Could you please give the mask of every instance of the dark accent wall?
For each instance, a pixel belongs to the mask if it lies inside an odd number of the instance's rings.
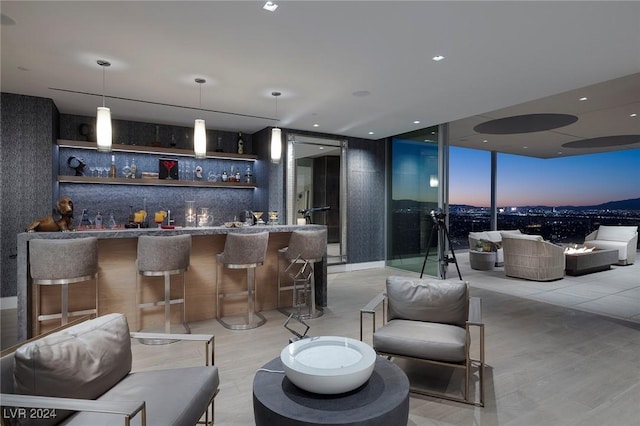
[[[57,133],[58,111],[52,100],[21,95],[1,93],[0,183],[1,203],[0,209],[1,251],[0,274],[2,282],[0,297],[16,296],[17,292],[16,281],[17,275],[17,234],[23,231],[35,219],[50,214],[52,208],[53,164],[52,147]]]
[[[348,263],[357,263],[385,260],[385,211],[386,195],[385,178],[386,156],[386,140],[380,140],[374,141],[361,139],[349,138],[347,154],[348,187],[347,194],[348,221],[347,238],[347,257]]]

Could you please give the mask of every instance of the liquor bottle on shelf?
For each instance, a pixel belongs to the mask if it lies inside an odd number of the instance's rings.
[[[113,212],[110,212],[108,220],[106,225],[108,229],[115,229],[117,225],[115,219],[113,215]]]
[[[239,167],[236,168],[235,177],[235,182],[241,182],[241,176]]]
[[[137,167],[135,163],[135,158],[132,158],[130,169],[131,174],[130,176],[132,179],[136,179]]]
[[[215,151],[218,152],[223,152],[222,142],[222,138],[223,137],[219,136],[217,138],[217,145]]]
[[[228,180],[228,175],[226,170],[224,170],[221,177],[222,182],[227,182]]]
[[[111,178],[116,178],[117,176],[117,171],[115,161],[115,155],[112,155],[111,158],[111,163],[108,176]]]
[[[128,179],[129,178],[131,177],[131,169],[129,165],[129,161],[127,160],[125,160],[125,165],[122,169],[122,173],[123,177]]]
[[[245,171],[245,182],[247,183],[251,183],[252,181],[252,173],[250,165],[249,167],[248,165]]]
[[[237,153],[240,154],[244,154],[244,142],[241,131],[238,133],[237,146]]]
[[[98,211],[94,219],[94,224],[96,229],[102,229],[103,222],[103,218],[100,211]]]
[[[82,213],[78,228],[81,229],[87,229],[91,227],[91,222],[89,218],[88,211],[86,208],[82,210]]]

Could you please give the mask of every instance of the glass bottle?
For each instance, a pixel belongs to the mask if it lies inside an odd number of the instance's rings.
[[[222,137],[220,136],[218,136],[217,141],[217,145],[215,151],[218,152],[223,152],[222,143]]]
[[[224,170],[221,177],[222,181],[223,182],[227,182],[228,180],[228,175],[226,170]]]
[[[100,211],[98,211],[94,219],[94,224],[96,229],[101,229],[103,224],[103,218]]]
[[[124,178],[130,178],[131,176],[131,169],[129,165],[129,161],[127,160],[125,160],[125,165],[122,169],[122,174]]]
[[[91,226],[91,222],[89,218],[88,211],[86,208],[82,210],[81,220],[80,218],[79,228],[83,228],[85,229],[90,227]]]
[[[115,229],[117,225],[115,219],[113,215],[113,212],[110,212],[108,220],[106,225],[108,229]]]
[[[241,132],[238,133],[237,146],[237,153],[240,154],[244,154],[244,143],[243,139],[242,134]]]
[[[117,171],[115,161],[115,155],[112,155],[111,158],[111,163],[108,176],[111,178],[116,178],[117,176]]]
[[[137,171],[137,166],[135,163],[135,158],[132,158],[130,169],[131,173],[130,177],[135,180]]]
[[[249,167],[248,165],[245,171],[245,182],[247,183],[251,183],[252,181],[252,173],[250,165]]]
[[[240,167],[236,168],[235,177],[235,182],[241,182],[241,176],[239,168]]]

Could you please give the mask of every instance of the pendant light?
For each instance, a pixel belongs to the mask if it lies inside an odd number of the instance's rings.
[[[112,149],[112,130],[110,110],[109,108],[105,107],[105,68],[111,65],[108,61],[98,59],[97,64],[103,67],[103,76],[102,107],[97,108],[96,128],[97,138],[97,150],[100,152],[110,152]]]
[[[276,126],[272,128],[271,139],[271,161],[277,164],[280,160],[282,155],[282,146],[281,129]],[[278,116],[277,100],[281,93],[279,92],[272,92],[272,96],[274,96],[276,101],[276,120]]]
[[[206,138],[206,128],[204,119],[196,119],[194,126],[194,148],[195,158],[205,158],[206,156],[207,143]],[[199,84],[200,88],[200,109],[202,109],[202,84],[206,82],[206,80],[201,78],[196,78],[195,82]]]

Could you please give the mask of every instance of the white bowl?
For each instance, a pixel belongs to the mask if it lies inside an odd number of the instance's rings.
[[[345,337],[333,336],[323,336],[302,339],[288,345],[281,351],[281,358],[286,375],[293,384],[307,391],[320,394],[337,394],[347,392],[357,388],[366,382],[373,372],[377,355],[371,346],[357,340]]]

